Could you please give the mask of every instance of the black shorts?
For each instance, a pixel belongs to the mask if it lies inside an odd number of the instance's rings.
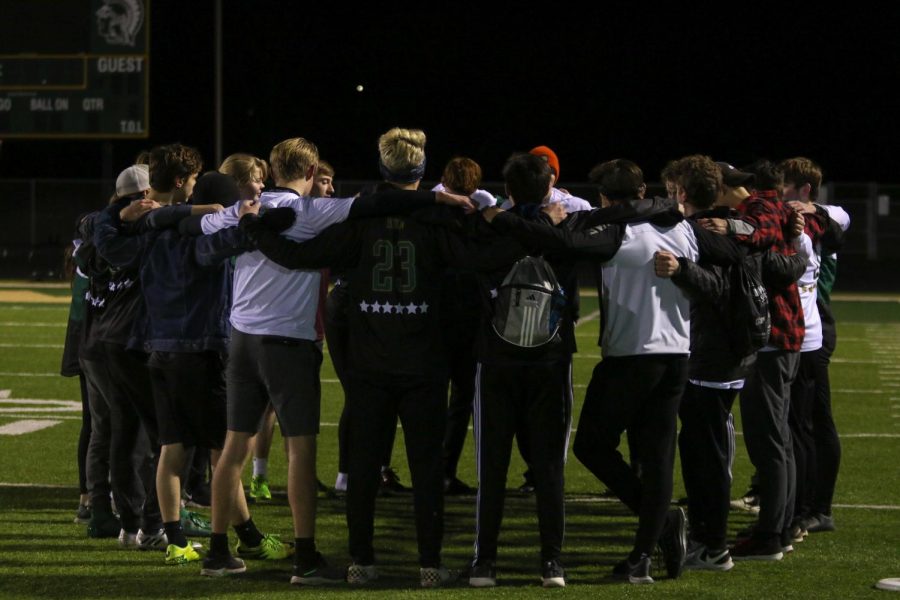
[[[189,447],[196,446],[213,449],[223,448],[226,429],[225,356],[216,352],[188,353],[156,352],[151,353],[148,363],[158,423],[160,445],[179,443]]]
[[[248,433],[256,433],[267,406],[271,402],[277,416],[282,435],[286,437],[317,434],[319,430],[321,387],[319,376],[323,356],[320,345],[310,340],[248,334],[233,329],[227,369],[227,382],[228,430]]]

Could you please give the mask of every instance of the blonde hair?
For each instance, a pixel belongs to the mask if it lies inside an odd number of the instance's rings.
[[[274,178],[284,181],[291,181],[305,178],[310,167],[315,167],[319,161],[318,148],[312,143],[300,137],[285,140],[274,146],[270,154],[269,160]]]
[[[228,175],[234,179],[239,185],[248,185],[254,178],[254,172],[259,170],[259,178],[264,181],[268,176],[268,164],[263,160],[255,156],[244,153],[236,153],[225,158],[218,170],[222,174]]]
[[[424,148],[426,143],[426,136],[422,130],[412,129],[393,128],[379,138],[378,144],[381,163],[390,171],[406,171],[421,164],[425,158]]]
[[[316,176],[323,176],[334,177],[335,171],[333,167],[327,162],[323,160],[320,160],[317,169]]]

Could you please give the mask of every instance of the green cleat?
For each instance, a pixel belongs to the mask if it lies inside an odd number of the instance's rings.
[[[165,562],[166,565],[180,565],[201,560],[201,557],[191,544],[184,547],[180,547],[174,544],[169,544],[166,549]]]
[[[198,513],[182,508],[180,514],[181,525],[186,536],[191,537],[211,537],[211,526],[210,522]]]
[[[266,534],[259,545],[255,547],[246,547],[239,541],[235,549],[237,556],[243,559],[276,560],[284,559],[293,555],[294,549],[292,544],[281,541],[277,536],[270,534]]]
[[[251,478],[250,487],[248,495],[255,500],[271,500],[272,496],[266,476],[262,475],[258,475]]]

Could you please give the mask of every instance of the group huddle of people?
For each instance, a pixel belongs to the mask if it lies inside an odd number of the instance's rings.
[[[810,532],[834,530],[831,507],[841,448],[831,415],[827,368],[836,339],[829,303],[837,250],[850,219],[840,207],[817,203],[823,172],[810,159],[762,160],[741,169],[699,154],[671,161],[662,173],[669,197],[646,198],[643,172],[632,160],[600,162],[589,175],[598,192],[592,204],[558,187],[559,160],[547,146],[512,155],[502,168],[506,194],[499,198],[480,188],[482,170],[472,158],[452,158],[433,191],[418,190],[426,165],[424,132],[393,128],[378,139],[381,183],[350,198],[334,198],[334,170],[303,137],[287,139],[273,147],[268,162],[247,154],[231,155],[215,170],[203,174],[200,153],[179,143],[156,147],[120,174],[109,206],[79,219],[73,256],[76,271],[63,373],[81,376],[88,433],[81,446],[83,520],[91,537],[117,537],[121,546],[162,550],[168,566],[201,561],[203,576],[244,573],[246,560],[293,559],[293,585],[365,584],[378,578],[374,521],[378,491],[399,485],[388,468],[398,420],[403,429],[410,474],[422,587],[444,586],[458,577],[441,562],[445,493],[476,493],[474,553],[466,575],[472,587],[495,586],[507,476],[514,438],[528,468],[526,485],[534,490],[540,536],[539,573],[544,587],[564,587],[564,473],[573,421],[572,361],[579,317],[579,276],[593,271],[600,300],[600,359],[587,387],[572,449],[575,457],[638,517],[632,551],[611,569],[614,578],[649,584],[662,573],[674,579],[686,568],[728,571],[736,560],[779,560]],[[319,432],[323,339],[344,392],[336,490],[345,493],[350,565],[331,566],[316,549],[316,439]],[[285,442],[293,541],[259,531],[247,500],[269,496],[265,462],[276,419]],[[739,394],[746,447],[755,470],[752,499],[759,520],[729,547],[727,539],[735,439],[731,408]],[[182,506],[192,466],[205,451],[211,462],[211,523]],[[471,414],[474,418],[477,492],[456,476]],[[676,437],[687,495],[687,511],[671,507]],[[252,488],[245,494],[241,473],[253,452]],[[631,457],[627,462],[618,448],[625,431]],[[206,552],[188,537],[209,536]]]

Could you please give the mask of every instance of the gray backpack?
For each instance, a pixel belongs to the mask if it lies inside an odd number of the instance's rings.
[[[566,301],[565,295],[557,280],[553,268],[541,257],[526,256],[513,265],[496,292],[493,308],[492,326],[496,334],[505,341],[519,348],[536,348],[555,341],[559,341],[559,330]]]

